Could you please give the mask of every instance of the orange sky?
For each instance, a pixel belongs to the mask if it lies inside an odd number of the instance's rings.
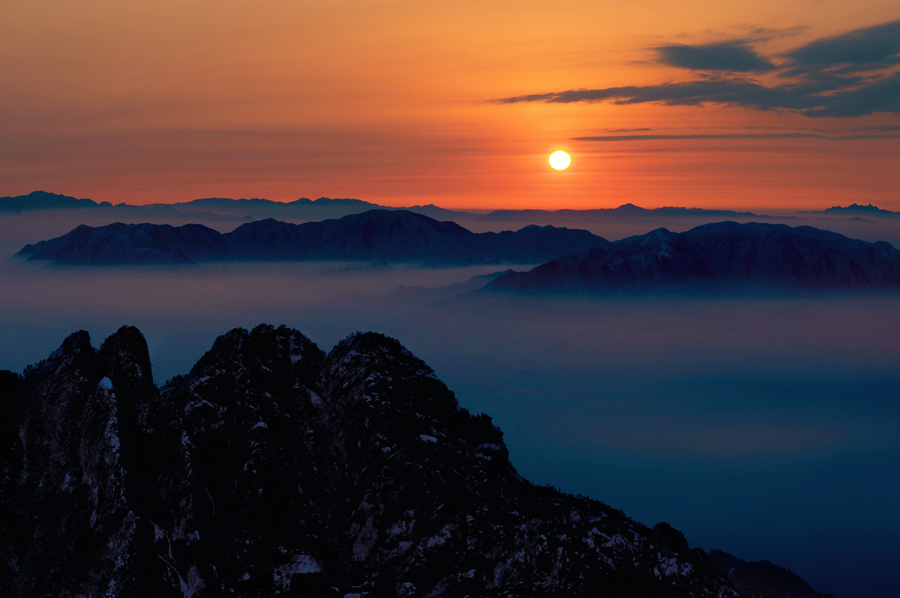
[[[900,67],[892,45],[881,58],[859,59],[853,43],[865,50],[892,38],[900,13],[896,0],[845,0],[677,3],[647,0],[616,4],[581,0],[472,2],[307,0],[136,0],[129,2],[0,1],[0,195],[17,195],[40,189],[103,201],[138,203],[183,201],[200,197],[353,197],[390,205],[434,204],[465,208],[524,207],[561,208],[613,207],[625,203],[734,208],[816,208],[861,201],[900,210],[900,91],[892,78]],[[739,80],[779,91],[762,105],[751,90],[724,104],[711,95],[673,106],[669,84],[711,81],[729,91]],[[529,95],[626,87],[638,95],[594,102],[495,101]],[[703,63],[737,48],[736,60],[755,57],[769,65],[752,71]],[[574,155],[571,169],[552,172],[545,157],[559,147]],[[822,72],[844,78],[802,95],[798,85],[820,81]],[[668,56],[666,48],[686,47],[695,54]],[[607,139],[648,134],[652,139]],[[851,56],[834,58],[832,47]],[[810,116],[819,109],[835,116]]]

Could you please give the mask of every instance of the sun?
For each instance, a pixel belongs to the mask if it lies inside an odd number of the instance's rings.
[[[552,168],[556,170],[563,170],[569,167],[571,160],[570,156],[565,152],[560,150],[552,153],[549,157],[549,162]]]

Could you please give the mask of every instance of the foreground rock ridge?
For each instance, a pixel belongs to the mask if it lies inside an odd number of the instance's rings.
[[[603,503],[531,484],[515,473],[500,431],[486,415],[470,415],[429,367],[394,340],[375,333],[353,334],[326,354],[297,330],[261,325],[253,330],[235,329],[220,337],[186,376],[175,377],[159,390],[153,383],[146,341],[135,327],[122,327],[95,351],[86,332],[73,333],[49,358],[19,374],[0,372],[2,471],[0,483],[0,585],[3,595],[76,597],[127,596],[179,597],[236,596],[547,596],[723,597],[737,595],[727,577],[667,523],[648,528]]]

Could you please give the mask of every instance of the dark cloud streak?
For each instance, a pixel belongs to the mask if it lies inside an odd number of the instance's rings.
[[[600,142],[627,141],[672,140],[697,140],[720,139],[817,139],[836,142],[843,141],[877,139],[893,139],[900,138],[900,133],[892,134],[859,134],[832,136],[815,133],[775,133],[771,134],[686,134],[682,135],[658,134],[636,135],[609,135],[576,137],[572,140]]]
[[[492,103],[507,104],[533,102],[551,103],[608,102],[615,104],[661,103],[669,105],[697,106],[715,104],[762,110],[785,110],[798,112],[810,117],[849,117],[880,113],[900,113],[900,22],[894,21],[811,42],[783,55],[784,62],[777,66],[768,58],[757,53],[743,40],[695,46],[673,45],[657,47],[661,62],[669,65],[708,73],[706,77],[694,80],[639,86],[626,86],[589,89],[575,89],[494,99]],[[745,75],[754,72],[773,71],[778,77],[775,83],[764,84]]]
[[[844,64],[871,66],[888,66],[900,63],[900,21],[893,21],[874,26],[849,32],[841,35],[820,39],[785,54],[792,64],[799,66],[825,67]]]
[[[662,62],[676,67],[694,70],[747,72],[756,71],[767,71],[775,68],[772,63],[741,42],[724,42],[697,46],[685,45],[667,45],[656,48]]]

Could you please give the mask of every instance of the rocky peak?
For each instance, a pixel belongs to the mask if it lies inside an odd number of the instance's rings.
[[[197,597],[234,595],[503,596],[593,596],[600,592],[623,595],[721,597],[735,595],[727,580],[676,531],[662,524],[651,530],[602,503],[530,484],[515,473],[500,431],[486,415],[471,416],[429,367],[393,339],[374,333],[354,334],[326,355],[297,330],[263,325],[250,330],[235,329],[220,337],[187,376],[175,378],[158,391],[152,382],[146,344],[136,328],[121,328],[95,352],[85,332],[70,336],[58,352],[20,377],[0,373],[12,382],[0,390],[5,427],[0,502],[0,586],[14,595],[101,596],[105,594]]]
[[[150,390],[153,385],[151,366],[148,347],[145,339],[138,329],[132,326],[123,326],[105,341],[101,346],[99,354],[105,372],[109,375],[111,383],[115,386],[123,386]]]

